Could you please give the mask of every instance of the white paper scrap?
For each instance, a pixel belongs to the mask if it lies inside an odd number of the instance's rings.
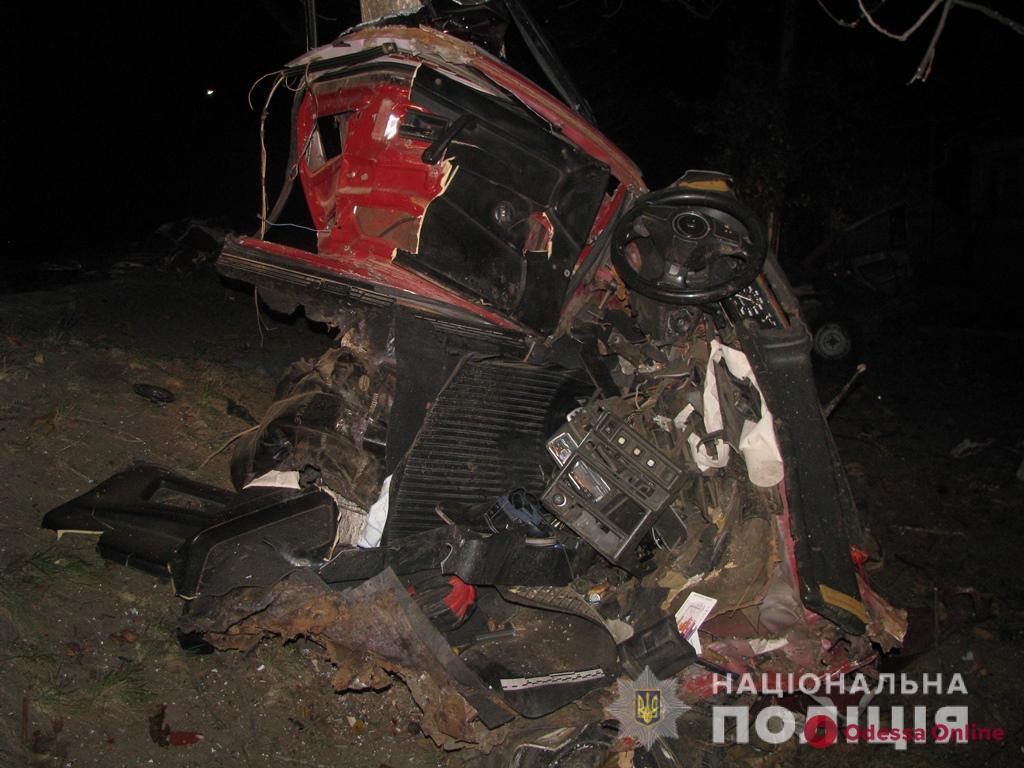
[[[789,644],[787,638],[756,638],[748,641],[755,655],[761,655],[784,647]]]
[[[677,627],[680,633],[691,645],[699,656],[702,652],[698,630],[714,608],[718,600],[692,591],[688,596],[675,615]]]
[[[294,489],[299,489],[299,471],[290,471],[270,470],[264,474],[250,481],[244,488],[257,487],[268,487]]]
[[[370,507],[366,524],[358,542],[359,548],[375,548],[379,546],[388,515],[391,475],[384,479],[378,499]]]

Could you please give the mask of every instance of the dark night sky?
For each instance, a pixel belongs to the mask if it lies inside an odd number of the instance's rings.
[[[3,89],[5,258],[54,260],[63,255],[141,238],[161,223],[188,216],[217,218],[243,230],[255,227],[259,116],[245,104],[250,83],[303,50],[300,0],[179,2],[160,4],[118,3],[7,9],[5,54],[10,57]],[[951,15],[929,83],[907,86],[932,27],[902,46],[866,29],[846,30],[831,23],[813,0],[798,0],[787,125],[786,199],[795,241],[806,248],[826,233],[830,217],[845,221],[900,198],[923,201],[930,156],[938,195],[953,195],[965,183],[964,154],[978,138],[1021,134],[1019,121],[1024,38],[962,9]],[[755,3],[727,0],[710,21],[699,20],[671,0],[529,0],[595,109],[601,128],[639,162],[652,187],[669,183],[688,168],[726,162],[737,175],[771,174],[772,109],[777,106],[782,0]],[[355,20],[359,4],[354,0],[320,0],[325,36]],[[853,0],[826,0],[838,15],[852,16]],[[284,121],[288,112],[282,99],[275,114]],[[1012,15],[1017,3],[994,2]]]

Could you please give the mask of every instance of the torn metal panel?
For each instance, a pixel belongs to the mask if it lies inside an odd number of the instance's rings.
[[[805,604],[826,615],[854,634],[862,633],[867,618],[850,555],[851,545],[860,545],[859,522],[849,486],[838,459],[837,451],[818,402],[809,357],[809,338],[803,326],[787,329],[770,329],[749,336],[743,341],[780,423],[778,430],[780,442],[791,459],[787,464],[785,481],[801,581],[801,594]]]
[[[444,192],[433,199],[424,217],[418,253],[402,257],[409,267],[454,284],[540,331],[552,330],[573,267],[592,224],[607,185],[608,169],[557,135],[538,128],[536,119],[517,105],[478,92],[425,65],[417,71],[410,92],[411,102],[452,123],[471,115],[474,122],[453,139],[447,154],[459,172]],[[527,245],[531,236],[530,219],[544,215],[553,225],[552,258],[529,259]]]
[[[419,308],[444,313],[461,306],[475,321],[546,332],[554,327],[564,292],[604,196],[609,168],[621,173],[622,155],[594,150],[596,135],[574,142],[571,126],[592,130],[570,112],[551,125],[537,119],[536,106],[549,116],[552,106],[540,92],[524,100],[509,98],[509,89],[475,67],[477,57],[490,68],[494,63],[474,47],[426,29],[368,28],[351,35],[345,48],[325,47],[293,62],[288,71],[301,74],[293,134],[292,161],[317,232],[317,254],[254,238],[228,240],[218,266],[224,273],[318,304],[314,294],[326,283],[340,298],[369,303],[416,302]],[[531,222],[546,222],[552,229],[539,251],[537,227]]]
[[[901,647],[906,637],[908,629],[908,612],[904,609],[897,608],[891,605],[870,587],[861,568],[859,567],[857,577],[861,595],[866,607],[867,622],[866,635],[881,647],[882,651],[887,653]]]
[[[354,588],[342,592],[333,591],[315,577],[305,573],[296,574],[265,591],[244,590],[238,598],[221,601],[209,615],[190,614],[182,629],[201,633],[217,648],[250,649],[263,639],[274,635],[284,640],[305,636],[324,646],[326,654],[340,667],[332,682],[338,690],[379,685],[382,679],[362,660],[369,659],[373,666],[400,677],[409,687],[418,706],[423,710],[422,731],[440,746],[451,748],[471,744],[488,751],[502,736],[491,731],[512,719],[515,714],[454,655],[445,639],[423,616],[392,571],[388,570]]]

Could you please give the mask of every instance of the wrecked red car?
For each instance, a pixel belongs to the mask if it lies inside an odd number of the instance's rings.
[[[338,690],[383,687],[390,673],[404,679],[424,713],[422,731],[444,747],[515,745],[515,724],[540,718],[545,728],[570,727],[548,751],[575,738],[588,720],[564,705],[604,690],[620,675],[677,676],[684,702],[710,698],[715,674],[769,673],[784,683],[809,672],[824,679],[867,667],[902,641],[906,617],[870,590],[863,567],[869,549],[812,380],[809,335],[758,218],[736,195],[726,174],[689,171],[669,188],[650,191],[636,166],[599,132],[532,20],[515,2],[452,4],[361,26],[292,62],[279,73],[272,92],[292,95],[288,173],[274,205],[265,195],[260,232],[227,240],[217,264],[223,276],[255,285],[263,302],[281,312],[297,310],[337,328],[338,345],[318,360],[296,362],[282,382],[274,406],[234,447],[231,491],[199,484],[156,467],[138,464],[47,515],[43,524],[58,531],[97,532],[103,555],[168,576],[187,606],[184,633],[219,648],[249,648],[267,635],[314,638],[337,665]],[[523,77],[501,58],[501,32],[512,23],[523,34],[560,99]],[[280,216],[292,194],[302,194],[314,231],[306,248],[281,240]]]

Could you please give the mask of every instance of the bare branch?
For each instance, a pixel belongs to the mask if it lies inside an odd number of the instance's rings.
[[[601,14],[603,18],[612,18],[617,15],[623,9],[624,0],[619,0],[618,6],[612,11]],[[607,10],[607,1],[605,4]]]
[[[940,18],[927,49],[914,75],[911,79],[908,84],[912,84],[916,81],[925,81],[928,77],[931,71],[935,56],[937,44],[945,26],[948,15],[956,0],[945,0],[945,3]]]
[[[984,5],[966,0],[956,0],[955,4],[961,7],[981,13],[995,21],[1008,27],[1015,32],[1024,36],[1024,24],[1019,23]]]
[[[904,42],[920,28],[920,27],[945,0],[933,0],[932,4],[930,5],[911,27],[904,32],[899,34],[892,32],[880,25],[866,8],[863,0],[857,0],[858,6],[862,15],[874,29],[889,38]]]
[[[865,0],[856,0],[861,16],[853,21],[847,21],[836,16],[827,6],[824,0],[817,0],[818,4],[834,23],[842,27],[851,28],[856,27],[863,18],[870,26],[885,37],[901,42],[906,42],[935,12],[941,4],[942,9],[938,22],[922,59],[909,83],[922,82],[928,78],[935,60],[937,45],[946,25],[947,19],[952,8],[957,6],[980,13],[994,21],[1007,27],[1024,37],[1024,24],[1008,17],[984,4],[970,0],[933,0],[930,4],[911,26],[901,33],[894,32],[881,25],[873,15],[884,4],[885,0],[877,4],[873,10],[869,11],[865,4]]]
[[[860,20],[859,18],[852,21],[847,21],[838,17],[834,14],[829,9],[825,4],[823,0],[816,0],[818,4],[828,17],[836,24],[841,27],[850,28],[856,28],[858,25]]]
[[[705,21],[710,20],[714,13],[724,4],[725,0],[668,0],[671,2],[681,5],[692,15],[697,18]]]

